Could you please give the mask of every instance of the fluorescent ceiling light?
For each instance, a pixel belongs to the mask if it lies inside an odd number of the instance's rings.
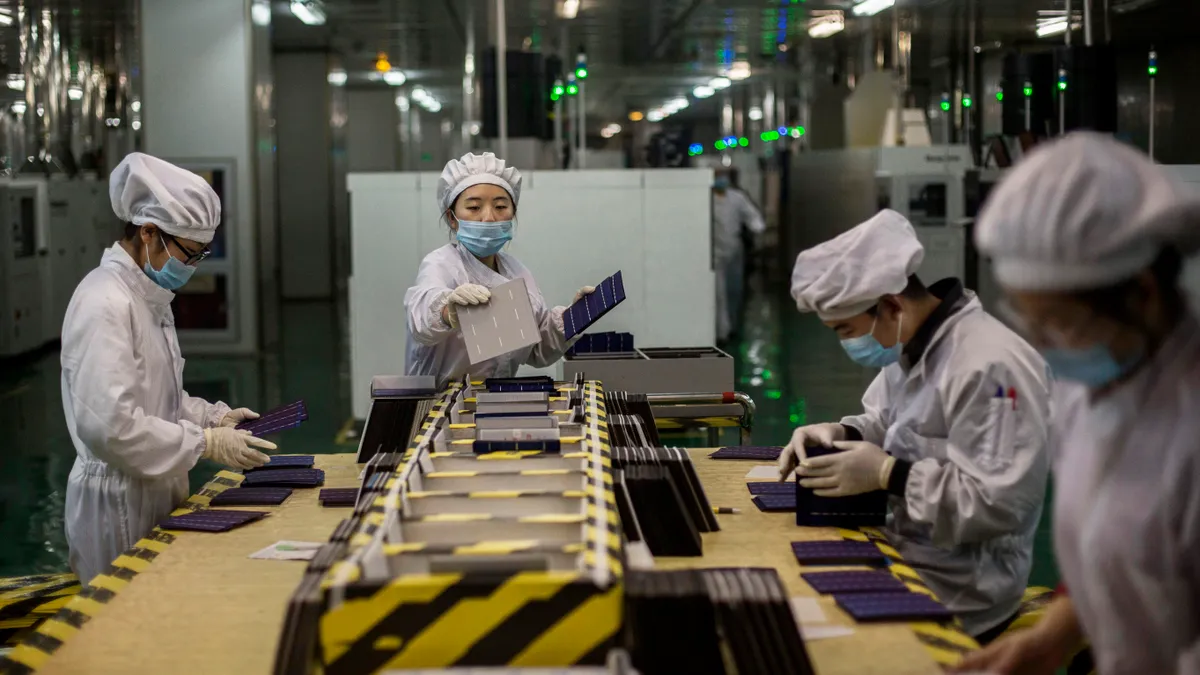
[[[6,82],[6,86],[10,89],[17,91],[24,91],[25,87],[25,80],[23,75],[9,75]]]
[[[617,134],[621,132],[622,128],[618,123],[613,123],[604,128],[612,134]]]
[[[808,21],[808,32],[811,37],[817,39],[829,37],[843,30],[845,25],[844,19],[844,15],[840,10],[835,10],[830,12],[818,14],[814,11],[814,17]]]
[[[299,20],[308,25],[313,26],[317,26],[325,24],[326,20],[326,15],[323,6],[315,0],[291,0],[290,5],[290,10]]]
[[[408,111],[410,108],[410,103],[409,98],[403,95],[401,95],[396,97],[395,102],[396,105],[400,111]]]
[[[659,110],[650,110],[646,115],[646,119],[651,122],[660,122],[664,118],[664,114]]]
[[[391,86],[400,86],[405,83],[407,79],[405,74],[401,71],[396,69],[393,69],[383,74],[383,78],[386,83]]]
[[[729,78],[723,76],[714,78],[710,81],[708,86],[715,90],[722,90],[731,86],[732,82]]]
[[[12,111],[18,114],[22,114],[26,111],[27,107],[26,101],[20,100],[14,101],[11,105]]]
[[[679,97],[666,102],[663,106],[662,109],[670,114],[673,114],[689,106],[689,102],[686,97]]]
[[[715,92],[714,88],[707,86],[699,86],[694,88],[692,94],[699,99],[705,99],[713,96]]]
[[[559,18],[566,19],[572,19],[576,18],[580,4],[580,0],[559,0],[556,4],[556,13]]]
[[[259,1],[251,5],[251,17],[254,24],[260,26],[267,26],[271,24],[272,13],[270,3]],[[0,23],[4,23],[1,18]]]
[[[1039,21],[1036,31],[1037,37],[1045,37],[1065,33],[1068,26],[1068,21],[1066,17],[1044,21]]]
[[[5,9],[6,10],[0,10],[0,26],[8,26],[13,24],[13,18],[9,10]]]
[[[886,9],[894,6],[896,0],[866,0],[854,6],[852,10],[855,16],[872,16]]]
[[[81,87],[77,86],[70,86],[67,91],[68,98],[73,101],[78,101],[83,99],[84,93]]]
[[[441,111],[442,107],[441,103],[436,100],[431,100],[426,102],[424,106],[426,110],[432,113],[436,113]]]
[[[747,79],[751,74],[751,68],[749,62],[743,60],[734,62],[730,65],[729,69],[725,72],[725,76],[732,80],[737,81]]]
[[[327,75],[327,81],[330,85],[337,86],[341,86],[345,85],[348,79],[348,76],[345,70],[339,69],[333,69]]]
[[[748,112],[749,119],[753,121],[760,121],[763,117],[763,112],[761,108],[757,107],[751,107]]]
[[[429,93],[421,87],[414,87],[411,92],[412,99],[418,102],[422,102],[429,99],[430,97]]]

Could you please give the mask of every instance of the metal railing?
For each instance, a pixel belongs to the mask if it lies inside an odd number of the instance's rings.
[[[726,417],[721,412],[714,410],[714,406],[729,406],[736,405],[741,407],[741,414],[727,416],[737,419],[740,427],[740,445],[747,445],[750,441],[756,409],[754,401],[749,395],[742,392],[724,392],[722,393],[671,393],[647,394],[647,401],[653,408],[674,407],[669,411],[665,411],[663,417],[673,419],[683,418]],[[710,445],[719,445],[720,428],[709,426]],[[656,410],[656,417],[660,416]]]

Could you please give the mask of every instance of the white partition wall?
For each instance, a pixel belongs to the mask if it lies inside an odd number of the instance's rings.
[[[514,240],[508,250],[530,268],[549,306],[568,304],[579,286],[592,285],[622,269],[628,300],[594,326],[592,331],[630,331],[639,346],[708,346],[715,340],[715,309],[710,236],[712,170],[708,169],[664,169],[525,172]],[[350,288],[352,389],[355,416],[364,417],[369,406],[369,385],[372,375],[403,373],[406,344],[403,298],[424,255],[449,241],[449,231],[440,220],[436,201],[437,173],[378,173],[349,175],[353,261]]]

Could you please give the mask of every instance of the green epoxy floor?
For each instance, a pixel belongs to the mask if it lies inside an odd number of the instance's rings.
[[[62,418],[58,351],[48,351],[19,361],[0,361],[0,435],[5,441],[0,452],[0,576],[66,571],[67,554],[62,517],[66,480],[76,457]],[[760,278],[749,279],[741,337],[729,347],[737,361],[737,388],[750,394],[758,406],[753,441],[757,445],[784,445],[795,426],[809,422],[832,421],[860,409],[860,397],[873,375],[848,361],[832,333],[810,316],[799,316],[783,288],[769,289]],[[261,359],[188,358],[184,386],[194,395],[260,410],[304,398],[311,418],[301,429],[282,433],[277,439],[283,452],[313,454],[351,451],[354,446],[339,446],[333,441],[351,413],[345,320],[330,303],[294,303],[283,305],[280,348]],[[1049,536],[1049,517],[1046,513],[1035,549],[1035,565],[1031,584],[1054,586],[1058,579]],[[199,487],[217,470],[216,465],[203,461],[191,474],[192,486]],[[725,430],[724,442],[736,442],[735,430]],[[689,445],[705,444],[695,439]]]

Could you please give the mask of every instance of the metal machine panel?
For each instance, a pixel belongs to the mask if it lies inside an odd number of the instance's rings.
[[[44,194],[35,182],[12,182],[0,184],[0,302],[0,356],[11,356],[37,348],[45,342],[45,329],[43,316],[45,277],[44,209],[39,208]]]

